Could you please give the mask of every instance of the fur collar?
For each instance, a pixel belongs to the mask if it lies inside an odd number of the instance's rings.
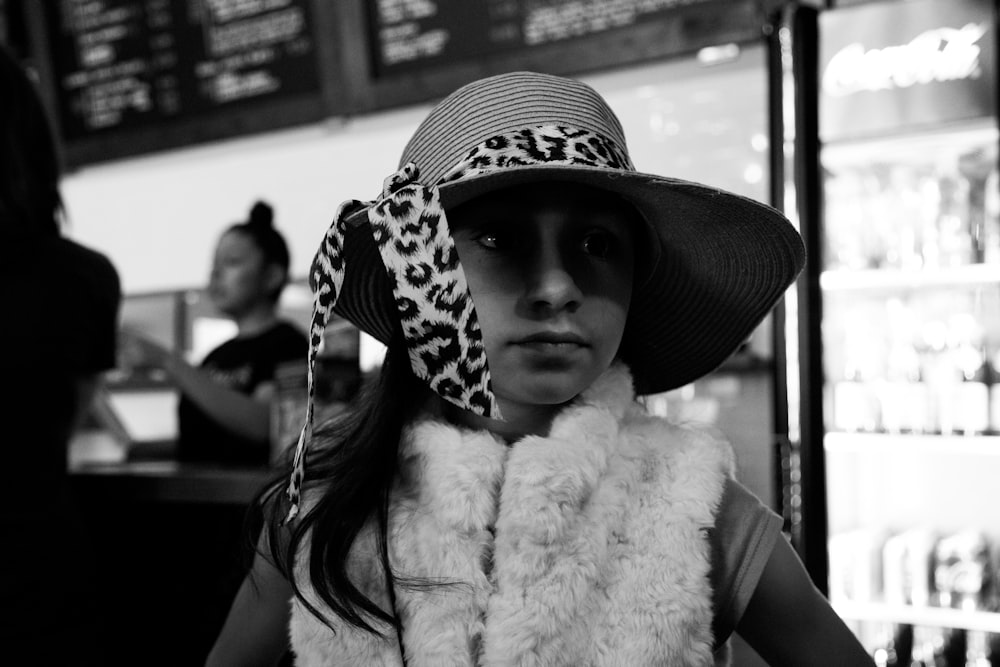
[[[732,471],[730,448],[702,431],[682,429],[647,415],[634,400],[629,372],[622,366],[614,367],[556,418],[548,437],[529,436],[509,447],[489,433],[463,430],[441,422],[426,420],[409,427],[400,451],[400,472],[390,505],[390,560],[398,576],[448,584],[436,586],[396,586],[396,610],[402,620],[408,667],[455,665],[712,665],[711,606],[708,580],[709,554],[703,531],[711,526],[726,475]],[[393,629],[385,627],[383,640],[333,619],[336,635],[294,600],[291,634],[299,665],[401,665],[399,646]],[[391,608],[378,563],[374,531],[363,532],[353,548],[349,571],[361,590],[387,609]],[[306,563],[299,562],[296,578],[310,596]]]

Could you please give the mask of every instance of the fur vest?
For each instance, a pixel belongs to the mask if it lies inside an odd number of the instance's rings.
[[[397,576],[444,583],[433,586],[395,585],[395,611],[401,619],[407,667],[576,665],[580,666],[713,665],[709,550],[705,533],[712,526],[726,476],[733,472],[730,446],[707,432],[675,426],[645,413],[634,399],[629,371],[617,364],[556,418],[547,437],[529,436],[510,446],[486,432],[467,431],[436,421],[420,421],[409,428],[400,449],[400,473],[390,501],[389,556]],[[380,625],[384,638],[359,630],[327,612],[336,632],[314,617],[298,600],[293,600],[290,633],[298,665],[314,667],[333,665],[403,666],[395,630]],[[386,610],[392,608],[378,560],[374,529],[359,534],[349,561],[349,572],[359,588]],[[300,557],[295,574],[308,599],[314,600],[304,556]]]

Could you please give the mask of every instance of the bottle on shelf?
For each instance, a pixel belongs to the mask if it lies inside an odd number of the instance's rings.
[[[984,197],[983,205],[984,209],[983,232],[983,261],[988,264],[1000,264],[1000,173],[994,160],[994,165],[984,185]]]
[[[989,418],[990,384],[992,380],[992,374],[985,347],[985,333],[982,326],[971,313],[956,313],[950,319],[949,324],[950,352],[960,376],[957,384],[948,388],[952,404],[948,412],[953,418],[951,431],[965,435],[985,434],[990,428]]]
[[[826,195],[824,218],[826,248],[824,254],[827,270],[855,270],[867,268],[867,260],[865,256],[863,244],[863,232],[865,225],[865,209],[863,203],[863,184],[859,171],[850,167],[833,170],[826,170],[824,188]]]
[[[941,628],[918,625],[913,627],[913,642],[909,667],[945,667],[944,659],[946,642],[945,632]]]
[[[887,536],[884,530],[873,528],[858,528],[833,534],[828,541],[829,569],[829,598],[832,603],[837,604],[842,602],[871,603],[879,598],[881,591],[882,565],[882,549]]]
[[[941,250],[939,240],[941,235],[938,223],[938,212],[941,206],[942,198],[940,183],[933,175],[926,175],[921,179],[920,192],[921,198],[928,212],[922,219],[921,252],[924,266],[930,268],[938,268],[941,264]]]
[[[877,644],[872,652],[872,656],[877,667],[906,667],[910,665],[913,640],[913,626],[908,624],[884,623],[884,628]]]
[[[926,383],[927,395],[927,420],[929,433],[950,433],[954,430],[953,402],[951,398],[955,387],[960,381],[960,374],[954,363],[948,347],[948,325],[940,319],[929,319],[921,323],[918,345],[918,353],[920,358],[921,376]]]
[[[931,427],[927,422],[927,388],[921,376],[920,356],[914,343],[917,330],[913,309],[900,298],[889,298],[886,303],[886,319],[888,326],[888,344],[885,363],[886,369],[884,381],[879,384],[879,397],[882,429],[890,433],[924,433]]]
[[[967,651],[967,631],[961,628],[940,628],[940,632],[942,640],[941,646],[935,658],[936,667],[963,667],[966,661]]]
[[[989,414],[990,432],[996,434],[1000,434],[1000,346],[997,346],[992,352],[992,356],[987,355],[992,361],[989,368],[992,374],[990,387]]]
[[[967,636],[967,647],[963,667],[994,667],[1000,663],[1000,654],[997,650],[995,635],[982,631],[968,631]]]
[[[937,605],[971,611],[988,609],[992,604],[994,589],[994,574],[991,559],[991,546],[987,537],[982,531],[969,529],[945,536],[936,542],[934,556],[934,584]]]
[[[961,155],[958,160],[959,173],[968,181],[967,200],[967,214],[971,245],[971,262],[976,263],[984,263],[987,246],[987,215],[986,208],[987,186],[992,169],[995,165],[995,158],[987,148],[981,147]]]
[[[866,233],[867,237],[864,241],[870,264],[873,268],[897,270],[902,268],[906,253],[905,248],[910,236],[907,231],[911,223],[903,217],[906,166],[896,164],[875,162],[868,167],[871,177],[868,182],[872,189],[866,206],[868,216]]]
[[[946,607],[968,611],[987,610],[995,606],[994,571],[991,554],[992,550],[989,539],[982,531],[969,529],[941,537],[935,545],[934,562],[934,600],[937,606]],[[952,628],[943,631],[944,643],[938,664],[948,666],[954,665],[980,667],[988,664],[989,647],[986,634],[967,631],[961,628]]]
[[[1000,633],[990,633],[986,635],[987,653],[988,658],[990,661],[990,667],[1000,667]],[[975,667],[981,667],[979,664]]]
[[[869,333],[859,322],[857,326],[851,326],[846,330],[843,345],[843,370],[840,377],[834,384],[832,389],[833,409],[833,427],[837,430],[849,432],[877,432],[880,427],[880,409],[874,382],[881,374],[876,367],[878,360],[871,344]]]
[[[923,218],[927,216],[927,208],[920,191],[920,182],[923,177],[919,165],[897,165],[893,171],[893,186],[895,191],[893,200],[894,222],[898,231],[898,268],[905,270],[920,270],[925,262],[922,255],[924,225]]]
[[[968,195],[970,187],[969,181],[958,170],[942,173],[939,178],[940,199],[936,224],[938,232],[939,256],[941,265],[945,267],[954,267],[967,265],[973,263],[973,241],[968,212]]]
[[[935,532],[925,526],[906,530],[890,536],[885,541],[882,552],[883,596],[885,602],[891,605],[904,605],[916,607],[926,607],[931,604],[932,582],[932,568],[934,549],[937,539]]]

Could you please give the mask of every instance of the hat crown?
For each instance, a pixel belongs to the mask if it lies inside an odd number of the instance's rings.
[[[488,139],[523,129],[547,125],[564,125],[596,133],[611,140],[627,153],[627,147],[622,127],[617,117],[600,95],[588,85],[572,79],[533,72],[511,72],[475,81],[460,88],[437,104],[419,126],[403,151],[399,166],[412,162],[419,168],[422,182],[436,183],[475,147]]]

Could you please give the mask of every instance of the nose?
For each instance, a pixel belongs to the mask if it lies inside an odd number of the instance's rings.
[[[547,251],[543,249],[537,256],[531,266],[526,268],[526,278],[527,282],[526,299],[532,310],[546,312],[575,311],[581,303],[583,295],[579,282],[571,267],[557,251]]]

